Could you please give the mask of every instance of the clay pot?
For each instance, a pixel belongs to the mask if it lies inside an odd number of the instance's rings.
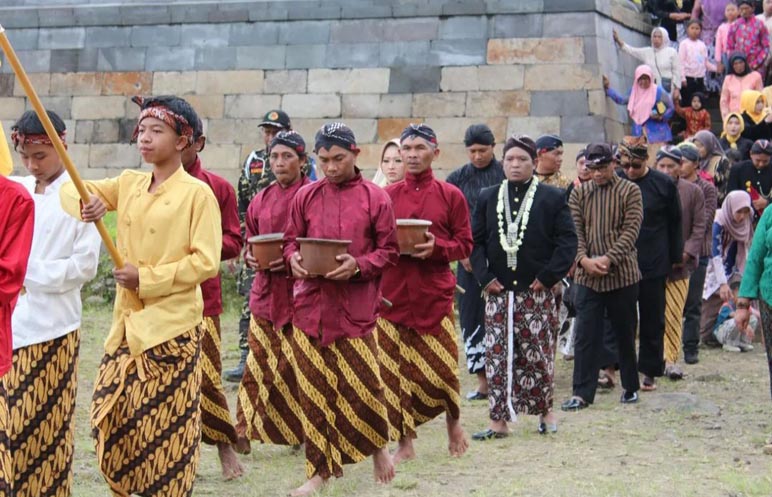
[[[323,276],[336,269],[340,266],[340,262],[335,259],[336,256],[347,253],[347,248],[352,242],[349,240],[340,240],[309,238],[296,238],[300,246],[300,254],[302,258],[301,266],[308,271],[311,276]]]
[[[427,220],[413,219],[396,219],[398,241],[401,255],[410,255],[416,253],[415,245],[427,242],[426,234],[432,222]]]
[[[283,243],[283,233],[273,233],[269,234],[259,235],[251,237],[247,240],[250,246],[253,257],[257,260],[261,270],[268,270],[271,262],[283,257],[282,247]]]

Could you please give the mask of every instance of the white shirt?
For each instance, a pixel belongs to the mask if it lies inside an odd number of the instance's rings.
[[[12,316],[13,350],[27,346],[53,340],[76,330],[81,326],[82,305],[80,292],[82,285],[96,276],[101,240],[94,224],[84,223],[66,214],[60,205],[59,188],[70,179],[66,171],[40,194],[35,193],[35,178],[31,176],[10,178],[25,186],[35,201],[35,218],[32,244],[24,286],[26,292],[20,296]]]

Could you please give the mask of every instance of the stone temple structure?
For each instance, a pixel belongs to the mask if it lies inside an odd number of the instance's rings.
[[[611,33],[615,26],[629,43],[646,45],[650,25],[623,0],[176,0],[164,2],[125,0],[4,0],[0,6],[0,20],[45,104],[66,118],[71,155],[87,179],[116,175],[122,168],[141,167],[139,153],[128,143],[138,110],[128,97],[137,94],[178,94],[191,101],[205,122],[209,142],[203,154],[205,166],[236,182],[241,162],[252,149],[261,145],[257,124],[267,109],[279,107],[290,113],[294,126],[309,142],[322,122],[341,119],[354,129],[363,149],[360,165],[371,172],[377,166],[382,143],[397,136],[406,123],[424,121],[437,130],[442,151],[437,170],[440,177],[466,162],[462,138],[468,124],[488,122],[500,143],[511,133],[559,133],[567,144],[566,174],[573,175],[573,155],[580,145],[591,141],[619,139],[624,133],[627,112],[604,97],[600,74],[608,74],[615,88],[629,87],[635,62],[616,52]],[[0,70],[0,121],[5,129],[29,106],[7,63]]]

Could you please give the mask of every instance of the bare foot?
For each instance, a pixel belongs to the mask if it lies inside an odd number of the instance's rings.
[[[223,443],[218,443],[217,445],[219,458],[221,463],[223,478],[227,481],[241,477],[244,473],[244,469],[238,459],[236,452],[231,444]]]
[[[456,457],[462,456],[468,448],[468,440],[462,427],[459,419],[453,419],[446,415],[446,421],[449,440],[449,451],[451,456]]]
[[[301,486],[290,492],[289,497],[303,497],[311,495],[315,493],[323,487],[326,482],[327,481],[318,475],[314,475],[313,477],[308,480]]]
[[[399,442],[397,451],[392,455],[392,462],[395,466],[403,461],[410,460],[415,458],[415,451],[413,445],[413,440],[410,438],[402,438]]]
[[[383,484],[386,484],[391,482],[395,475],[395,467],[386,447],[384,447],[377,450],[373,455],[373,464],[374,474],[376,482]]]
[[[251,445],[249,440],[245,437],[239,436],[235,445],[234,450],[239,454],[246,455],[251,453]]]

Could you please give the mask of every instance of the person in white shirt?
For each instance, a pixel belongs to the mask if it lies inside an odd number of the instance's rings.
[[[80,292],[82,285],[96,276],[100,247],[100,237],[94,225],[80,222],[64,212],[60,206],[59,188],[70,179],[37,115],[29,110],[13,125],[11,140],[30,176],[9,178],[22,184],[34,199],[35,219],[32,246],[23,288],[12,316],[13,344],[13,361],[11,370],[5,378],[11,416],[9,431],[13,468],[12,478],[15,497],[47,496],[65,497],[71,494],[74,439],[73,417],[77,390],[77,362],[82,308]],[[48,115],[63,142],[66,132],[64,121],[50,110]]]
[[[619,49],[651,67],[654,73],[654,82],[660,85],[675,98],[680,98],[679,92],[683,73],[677,50],[672,47],[667,30],[658,26],[651,32],[651,46],[641,47],[633,47],[623,41],[617,31],[613,29],[613,38]]]
[[[767,29],[770,34],[770,38],[772,42],[772,0],[763,0],[763,12],[755,16],[764,23]]]

